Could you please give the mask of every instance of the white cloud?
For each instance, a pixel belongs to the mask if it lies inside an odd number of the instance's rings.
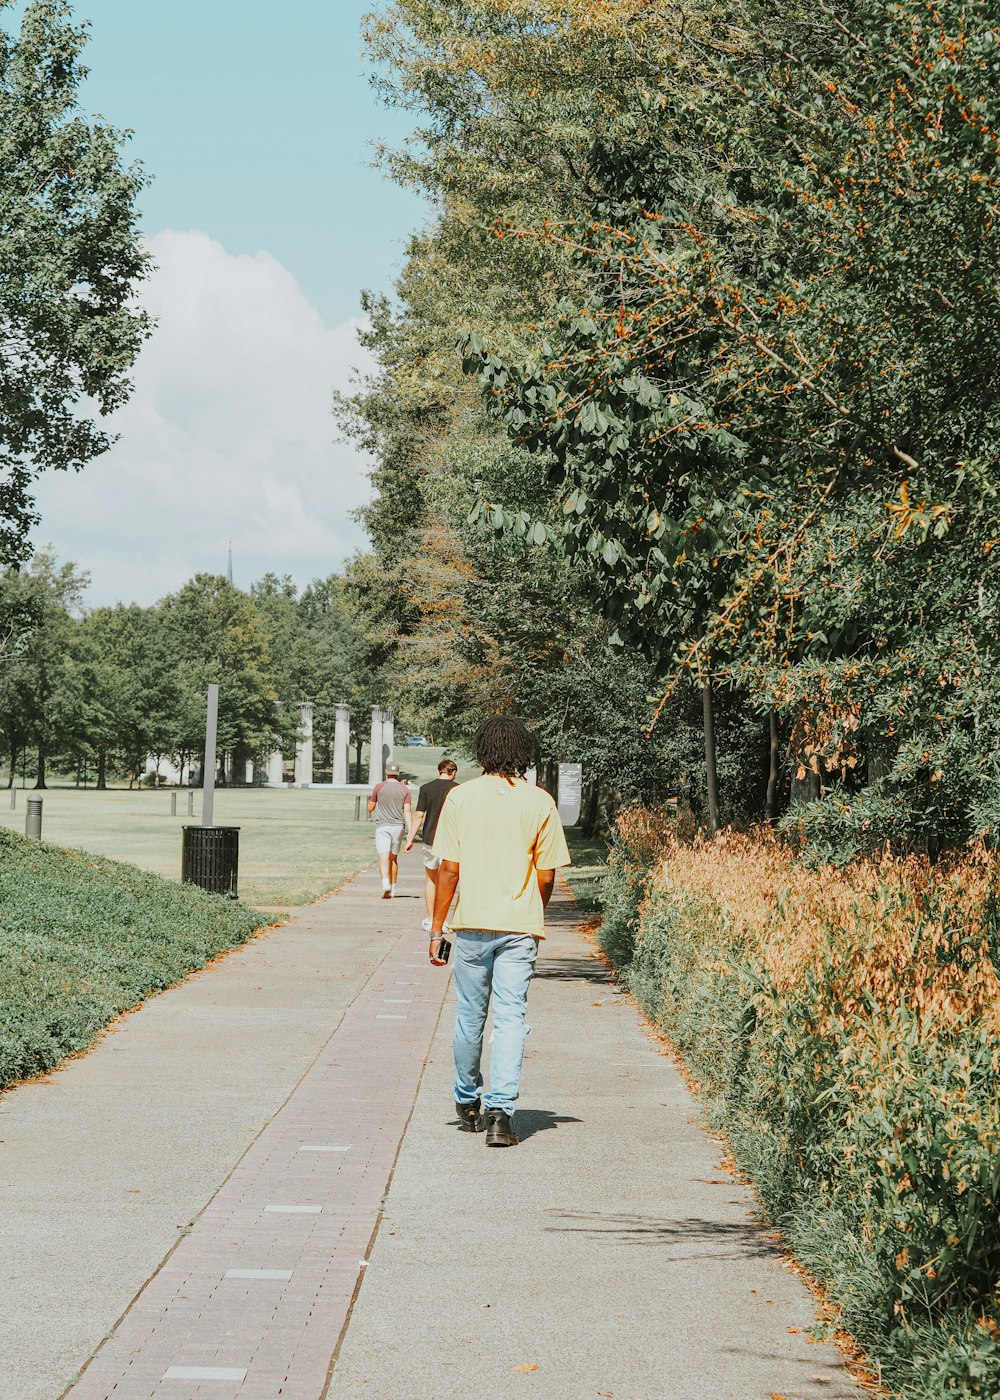
[[[36,492],[42,520],[33,537],[92,573],[89,603],[149,602],[177,588],[196,571],[223,572],[231,538],[236,583],[244,586],[268,570],[291,574],[300,584],[334,570],[363,540],[349,513],[368,498],[367,461],[349,445],[339,442],[331,410],[331,392],[350,387],[352,367],[367,369],[370,362],[355,340],[358,321],[328,328],[287,269],[267,253],[232,255],[205,233],[165,231],[148,242],[157,266],[141,296],[158,325],[134,369],[135,394],[111,423],[120,441],[77,476],[43,473]]]

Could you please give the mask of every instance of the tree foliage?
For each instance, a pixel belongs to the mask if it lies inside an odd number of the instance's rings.
[[[998,328],[996,221],[997,138],[988,123],[999,58],[985,5],[897,6],[860,2],[835,13],[768,3],[712,17],[694,36],[672,33],[681,69],[636,94],[643,130],[593,142],[586,162],[593,198],[571,223],[498,228],[505,237],[562,242],[587,295],[559,301],[542,320],[534,352],[514,360],[474,333],[467,341],[466,367],[478,370],[493,409],[514,438],[533,450],[562,510],[557,544],[585,564],[592,591],[621,629],[676,676],[687,669],[742,686],[751,704],[784,712],[796,762],[842,780],[866,757],[884,756],[899,812],[929,810],[946,826],[969,829],[970,801],[995,788],[992,733],[981,678],[994,672],[997,406],[992,371]],[[481,497],[474,514],[542,541],[551,533],[517,499]]]
[[[110,778],[141,779],[149,759],[170,759],[179,767],[201,765],[207,685],[220,685],[218,744],[235,781],[241,782],[247,762],[263,763],[275,748],[292,753],[299,737],[299,701],[314,704],[314,752],[318,768],[330,767],[337,702],[366,703],[371,679],[360,667],[361,639],[349,615],[342,581],[338,575],[315,581],[299,593],[289,580],[266,575],[245,594],[219,576],[199,575],[154,606],[85,607],[86,575],[41,550],[27,567],[0,572],[0,624],[7,641],[0,667],[0,721],[9,778],[28,772],[44,787],[47,764],[62,774],[105,787]]]
[[[41,469],[78,469],[107,449],[112,440],[99,421],[128,398],[128,372],[149,329],[148,319],[133,301],[149,262],[138,237],[136,201],[145,179],[138,167],[122,163],[125,134],[81,115],[77,105],[86,29],[70,20],[70,6],[61,0],[35,0],[26,7],[17,38],[0,28],[0,393],[0,563],[18,563],[28,555],[27,534],[35,520],[31,481]]]

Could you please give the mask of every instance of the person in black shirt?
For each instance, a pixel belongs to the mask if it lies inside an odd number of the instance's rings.
[[[452,759],[442,759],[438,766],[438,778],[425,784],[420,787],[414,816],[405,850],[412,850],[422,818],[423,861],[425,872],[425,899],[427,915],[422,924],[424,931],[430,931],[440,860],[433,855],[432,847],[440,813],[448,794],[456,785],[457,766]]]

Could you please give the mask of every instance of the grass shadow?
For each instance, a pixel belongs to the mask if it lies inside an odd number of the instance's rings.
[[[547,1232],[578,1233],[612,1245],[655,1246],[669,1250],[680,1248],[686,1252],[672,1254],[673,1262],[706,1257],[741,1258],[779,1258],[782,1254],[768,1233],[768,1227],[749,1221],[724,1221],[694,1217],[672,1219],[632,1213],[592,1213],[551,1212],[555,1222],[544,1227]]]

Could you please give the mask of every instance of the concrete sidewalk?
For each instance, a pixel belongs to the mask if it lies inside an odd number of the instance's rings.
[[[409,898],[381,902],[375,875],[365,875],[150,1002],[112,1028],[91,1051],[48,1076],[0,1096],[0,1400],[55,1400],[100,1346],[134,1298],[197,1218],[309,1069],[358,995],[402,936],[418,956],[423,950],[418,862],[409,860]]]
[[[0,1100],[3,1208],[0,1218],[0,1400],[57,1400],[77,1372],[67,1400],[398,1400],[614,1397],[618,1400],[857,1400],[835,1349],[807,1341],[813,1302],[753,1218],[752,1194],[718,1171],[719,1145],[699,1127],[697,1109],[681,1080],[580,934],[566,890],[554,902],[529,1005],[530,1034],[516,1149],[486,1150],[483,1137],[458,1133],[453,1111],[448,976],[427,964],[418,863],[405,862],[399,900],[381,902],[371,873],[142,1009],[87,1055],[41,1083],[26,1085]]]
[[[755,1219],[753,1194],[718,1170],[720,1145],[699,1126],[697,1108],[671,1060],[662,1054],[575,925],[573,906],[564,896],[552,905],[529,999],[529,1035],[516,1149],[486,1149],[483,1137],[457,1132],[452,1107],[451,1004],[442,1018],[416,1106],[398,1161],[384,1217],[328,1391],[330,1400],[458,1400],[478,1394],[493,1400],[582,1400],[612,1396],[619,1400],[855,1400],[859,1395],[833,1346],[812,1343],[804,1333],[816,1323],[812,1299]]]

